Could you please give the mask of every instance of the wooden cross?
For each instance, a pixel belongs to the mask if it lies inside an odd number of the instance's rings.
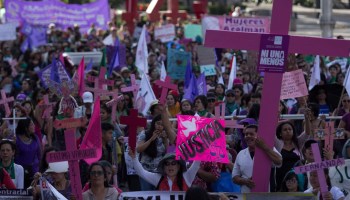
[[[259,127],[258,135],[272,148],[274,144],[274,138],[275,128],[277,124],[279,99],[280,99],[281,83],[283,74],[281,73],[265,72],[260,112]],[[289,36],[289,42],[288,53],[312,54],[319,55],[340,56],[349,57],[350,41],[295,36]],[[242,49],[249,50],[260,50],[260,38],[266,38],[266,36],[258,33],[247,33],[223,31],[207,30],[205,40],[205,47],[226,48]],[[273,4],[270,30],[274,37],[277,35],[284,37],[288,34],[290,18],[293,4],[292,0],[275,0]],[[254,165],[252,178],[256,185],[252,191],[255,192],[269,192],[269,180],[272,162],[268,157],[261,149],[256,148],[254,162],[260,165]]]
[[[7,98],[5,90],[2,89],[1,92],[1,96],[0,105],[4,105],[5,109],[6,117],[10,117],[8,116],[12,113],[11,112],[10,108],[8,104],[9,102],[13,102],[14,100],[14,98],[12,97]]]
[[[38,104],[39,108],[43,109],[42,117],[43,119],[47,119],[50,118],[53,108],[53,106],[57,103],[55,102],[49,102],[49,97],[48,95],[44,95],[43,99],[44,101],[44,103],[39,105]]]
[[[317,171],[321,192],[324,195],[327,191],[328,193],[328,188],[325,175],[323,170],[324,168],[328,168],[345,164],[345,162],[344,158],[338,158],[338,159],[322,161],[321,155],[320,154],[319,147],[317,143],[312,143],[314,144],[311,144],[313,156],[314,156],[314,161],[316,162],[303,166],[299,166],[294,168],[295,173],[298,174],[304,173],[310,171]]]
[[[96,149],[77,150],[75,134],[75,128],[85,126],[86,122],[83,118],[68,118],[70,119],[58,120],[54,120],[54,127],[57,129],[61,129],[65,128],[64,136],[65,136],[66,151],[57,152],[53,153],[49,153],[47,156],[48,162],[68,161],[69,165],[69,172],[72,190],[72,192],[77,200],[82,200],[82,188],[80,175],[79,160],[87,158],[92,158],[96,157]]]
[[[118,92],[117,92],[113,94],[113,99],[110,101],[106,103],[107,107],[112,107],[112,122],[115,123],[116,121],[116,110],[118,102],[124,99],[124,96],[123,95],[119,95],[118,97]]]
[[[131,82],[131,86],[122,88],[121,89],[122,92],[131,92],[133,93],[134,101],[134,105],[135,105],[137,94],[140,86],[137,84],[136,83],[136,79],[134,74],[131,74],[130,76]]]
[[[125,21],[131,34],[133,34],[135,26],[134,25],[134,19],[138,19],[137,2],[137,0],[126,0],[125,2],[126,12],[123,12],[122,15],[122,20]]]
[[[111,86],[113,87],[114,86],[114,82],[113,80],[109,80],[105,78],[106,70],[106,68],[105,67],[101,67],[100,72],[98,77],[92,76],[88,76],[87,79],[88,82],[92,82],[96,84],[96,78],[97,80],[99,89],[102,89],[104,85]]]
[[[215,118],[219,120],[224,120],[226,121],[225,122],[225,128],[237,128],[242,129],[245,127],[242,125],[238,124],[236,120],[226,120],[225,119],[225,104],[223,101],[215,106]]]
[[[155,84],[159,86],[159,87],[163,89],[162,90],[160,99],[160,103],[164,105],[165,105],[166,99],[168,92],[168,90],[177,90],[177,86],[176,84],[172,84],[171,81],[171,80],[170,76],[166,76],[165,80],[164,81],[158,80],[155,81]]]
[[[330,149],[328,150],[333,150],[333,147],[334,139],[343,139],[344,133],[343,129],[334,129],[334,123],[333,121],[331,122],[326,123],[326,125],[325,129],[315,129],[315,140],[324,140],[325,142],[325,148]],[[342,134],[338,134],[340,133],[337,131],[342,131]]]
[[[21,117],[17,118],[16,115],[16,109],[13,109],[13,116],[11,119],[10,117],[6,118],[2,118],[2,120],[12,121],[13,131],[13,136],[16,136],[16,133],[17,121],[25,119],[28,119],[25,117]],[[8,126],[9,128],[9,124],[7,124]]]
[[[129,147],[133,150],[135,150],[136,144],[137,127],[146,127],[147,123],[147,122],[146,118],[138,117],[138,110],[136,109],[131,109],[130,112],[129,116],[121,116],[120,119],[120,123],[123,124],[128,125],[129,133],[128,138],[129,136]]]
[[[178,1],[179,0],[168,0],[167,4],[168,6],[168,10],[162,13],[164,14],[168,17],[171,17],[173,25],[177,23],[177,18],[186,19],[187,19],[187,15],[186,11],[179,10]],[[160,19],[160,9],[164,2],[164,0],[152,0],[147,9],[146,12],[149,15],[149,19],[152,21],[159,21]]]

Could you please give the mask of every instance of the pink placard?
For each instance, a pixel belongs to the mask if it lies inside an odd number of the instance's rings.
[[[80,150],[66,151],[54,152],[48,153],[47,157],[46,158],[49,163],[54,162],[67,161],[71,161],[89,158],[93,158],[97,157],[96,149],[82,149],[84,150]]]
[[[283,75],[281,93],[280,98],[282,99],[286,99],[300,97],[309,95],[308,94],[308,89],[307,89],[305,80],[304,75],[301,69],[289,72],[285,72]]]
[[[220,120],[209,118],[204,118],[196,116],[178,115],[178,129],[176,155],[176,159],[190,160],[188,161],[195,160],[214,162],[227,163],[229,162],[227,153],[226,148],[226,144],[225,129],[224,120]]]

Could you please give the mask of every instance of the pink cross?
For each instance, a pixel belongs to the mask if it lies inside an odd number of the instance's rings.
[[[12,97],[7,98],[5,90],[2,89],[1,92],[1,96],[0,105],[4,105],[6,114],[6,117],[9,117],[11,113],[11,112],[10,108],[8,104],[9,102],[13,102],[14,100],[14,98]]]
[[[165,80],[164,81],[158,80],[155,81],[155,84],[159,86],[159,87],[163,89],[162,90],[160,99],[160,103],[164,105],[165,105],[166,98],[168,93],[168,90],[177,90],[177,86],[176,84],[172,84],[171,81],[171,80],[170,76],[166,76]]]
[[[215,107],[215,118],[219,120],[224,120],[226,121],[225,122],[225,128],[236,128],[243,129],[244,127],[243,125],[239,125],[236,120],[226,120],[225,119],[225,103],[223,102],[218,104]]]
[[[334,136],[335,134],[334,123],[333,121],[327,123],[325,129],[315,129],[315,140],[324,140],[325,142],[325,147],[330,150],[333,150],[333,147],[334,139],[343,139],[343,135],[341,136],[336,135],[336,137]],[[339,130],[338,128],[337,131]]]
[[[88,82],[94,82],[96,85],[96,78],[98,81],[98,85],[101,90],[103,87],[103,85],[114,86],[114,81],[112,80],[105,79],[106,69],[105,67],[101,67],[100,72],[98,78],[94,76],[88,76],[87,78]]]
[[[76,144],[75,131],[77,127],[85,126],[86,122],[83,118],[69,118],[71,119],[57,120],[54,121],[54,127],[57,129],[61,129],[65,128],[64,136],[65,136],[66,151],[54,153],[55,154],[48,154],[47,158],[51,161],[59,161],[68,160],[69,166],[69,171],[71,183],[72,191],[74,195],[78,200],[82,200],[82,188],[80,175],[79,160],[87,157],[90,158],[97,154],[95,149],[87,149],[85,153],[89,153],[89,155],[83,156],[77,156],[73,158],[70,156],[77,155],[73,153],[78,153]],[[81,150],[80,153],[84,153]],[[66,156],[66,158],[63,157]]]
[[[260,124],[258,134],[271,148],[274,144],[274,138],[275,128],[277,124],[277,115],[281,89],[282,73],[265,72],[261,103],[259,124]],[[289,42],[288,53],[294,53],[335,56],[341,56],[346,57],[349,55],[350,41],[296,36],[289,36]],[[260,50],[260,42],[262,35],[258,33],[249,33],[222,31],[206,30],[205,47],[228,48],[251,50]],[[292,7],[292,0],[275,0],[273,4],[270,30],[272,35],[288,35],[289,25]],[[269,192],[269,180],[271,168],[271,161],[265,153],[261,149],[257,148],[255,154],[254,163],[259,163],[258,165],[254,165],[252,178],[256,185],[252,192]]]
[[[123,124],[128,125],[129,135],[129,147],[133,150],[135,150],[136,144],[137,127],[146,127],[147,123],[147,122],[146,118],[144,118],[138,117],[138,110],[136,109],[131,109],[130,112],[129,116],[121,116],[120,119],[120,123]]]
[[[313,156],[314,156],[314,160],[315,162],[308,165],[295,167],[294,170],[296,174],[304,173],[310,171],[315,171],[317,170],[318,177],[322,195],[326,192],[328,192],[328,188],[324,172],[323,171],[324,168],[334,167],[335,166],[344,165],[346,161],[342,158],[331,160],[322,161],[320,153],[318,144],[316,143],[312,143],[314,144],[311,144]]]
[[[136,83],[136,79],[134,74],[131,74],[130,76],[131,82],[131,86],[122,88],[121,89],[122,92],[131,92],[133,93],[134,101],[136,101],[137,94],[140,86],[137,84]]]
[[[124,96],[123,95],[119,95],[118,97],[118,92],[115,92],[113,95],[113,99],[110,101],[106,103],[107,107],[112,107],[112,122],[115,123],[116,121],[116,110],[118,102],[124,99]]]
[[[49,98],[48,95],[44,95],[43,99],[44,101],[44,103],[39,105],[38,106],[42,109],[44,110],[42,116],[42,118],[46,119],[50,118],[52,112],[53,106],[57,103],[55,102],[49,102]]]

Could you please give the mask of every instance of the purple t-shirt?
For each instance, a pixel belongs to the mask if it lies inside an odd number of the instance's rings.
[[[350,131],[350,113],[345,114],[342,118],[342,121],[346,122],[345,123],[345,129],[346,131]]]
[[[15,163],[24,166],[22,167],[28,166],[32,166],[32,176],[37,172],[39,171],[39,163],[41,154],[40,145],[38,141],[38,140],[37,136],[36,139],[32,139],[30,144],[25,143],[18,137],[17,136],[16,142],[17,150],[15,158]]]

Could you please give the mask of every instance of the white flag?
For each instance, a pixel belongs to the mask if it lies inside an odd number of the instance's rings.
[[[350,79],[349,75],[350,71],[349,72],[350,68],[348,68],[345,79],[343,83],[343,85],[345,88],[347,93],[350,94],[350,82],[349,77]]]
[[[136,54],[136,59],[135,64],[139,70],[144,72],[144,73],[148,74],[148,53],[146,37],[146,26],[144,25],[139,39]]]
[[[113,34],[109,34],[103,41],[104,46],[105,45],[109,45],[114,46],[115,45],[114,42],[112,35]]]
[[[67,200],[67,198],[66,198],[53,187],[45,178],[41,178],[40,181],[41,193],[42,199],[46,199],[51,200],[49,199],[62,200]]]
[[[165,81],[167,73],[165,67],[163,60],[162,62],[160,75],[160,79],[161,81]]]
[[[141,114],[142,112],[144,116],[146,116],[152,102],[152,101],[156,100],[156,98],[155,96],[152,88],[146,74],[144,73],[142,73],[142,77],[141,79],[140,86],[136,99],[136,107]]]
[[[233,82],[236,77],[236,71],[237,65],[236,56],[235,54],[232,58],[231,69],[229,77],[229,80],[227,89],[232,89],[233,86]]]
[[[321,79],[320,74],[320,58],[318,54],[315,58],[314,65],[312,71],[311,78],[309,84],[309,88],[308,86],[309,91],[320,82]]]

